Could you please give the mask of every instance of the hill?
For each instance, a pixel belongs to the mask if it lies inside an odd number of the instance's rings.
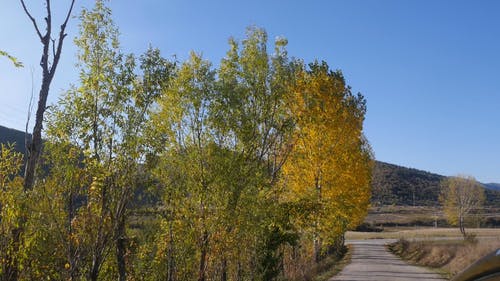
[[[444,176],[412,168],[408,168],[383,162],[376,161],[373,172],[372,183],[372,205],[376,206],[385,205],[420,206],[437,206],[440,192],[440,182],[446,177]],[[485,184],[486,205],[498,205],[500,201],[500,184]]]
[[[495,190],[500,191],[500,184],[498,183],[489,183],[485,184],[482,184],[487,188],[493,190]]]
[[[0,126],[0,143],[6,144],[7,143],[15,143],[15,150],[24,154],[26,150],[25,145],[25,132],[20,131],[18,130]]]
[[[396,205],[423,206],[436,205],[440,191],[440,183],[445,177],[441,175],[415,169],[395,165],[383,162],[377,161],[373,170],[372,187],[372,205]]]

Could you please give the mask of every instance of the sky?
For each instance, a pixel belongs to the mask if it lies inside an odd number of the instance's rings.
[[[110,0],[114,20],[120,30],[121,47],[126,52],[141,54],[150,46],[158,47],[164,56],[184,60],[192,49],[217,65],[228,49],[228,37],[243,39],[248,25],[265,28],[272,42],[278,35],[288,38],[288,55],[310,62],[316,59],[325,61],[334,69],[340,69],[354,92],[360,92],[366,97],[368,108],[364,128],[377,160],[428,171],[448,176],[460,174],[472,175],[482,182],[500,182],[500,16],[500,1],[490,0],[470,1],[444,0],[325,0],[321,1],[233,0]],[[38,95],[41,74],[39,65],[41,45],[30,22],[24,14],[18,0],[2,0],[0,12],[0,50],[8,51],[24,63],[25,68],[15,69],[6,58],[0,58],[0,125],[24,130],[30,94]],[[79,81],[75,64],[76,49],[72,41],[78,34],[78,19],[71,18],[61,60],[51,88],[49,103],[55,103],[62,92]],[[51,1],[57,27],[70,1]],[[27,1],[27,5],[40,22],[43,16],[42,1]],[[76,0],[74,15],[78,15],[82,6],[91,7],[93,0]]]

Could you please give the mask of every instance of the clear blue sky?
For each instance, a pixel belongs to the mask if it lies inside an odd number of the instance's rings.
[[[327,61],[331,67],[341,69],[355,92],[363,92],[369,104],[364,129],[378,160],[448,175],[463,173],[472,175],[482,182],[500,182],[500,1],[445,1],[423,0],[363,1],[359,0],[329,1],[264,1],[142,0],[116,0],[111,2],[115,21],[120,28],[122,47],[127,52],[141,53],[150,45],[160,48],[165,56],[175,55],[180,59],[186,58],[190,50],[198,51],[216,64],[227,50],[227,37],[243,38],[246,26],[256,25],[266,29],[271,39],[284,35],[289,41],[288,54],[309,61],[316,59]],[[28,99],[31,90],[31,69],[34,69],[36,94],[40,83],[39,56],[41,47],[30,24],[17,0],[3,2],[0,11],[0,48],[10,52],[26,64],[24,69],[15,69],[4,59],[0,59],[0,124],[18,129],[24,129]],[[51,102],[56,101],[59,93],[77,81],[74,65],[75,51],[72,40],[76,35],[77,20],[72,19],[62,61],[51,90]],[[55,12],[61,17],[63,4],[70,1],[53,1]],[[42,0],[28,1],[39,17]],[[92,1],[77,0],[76,6],[91,5]]]

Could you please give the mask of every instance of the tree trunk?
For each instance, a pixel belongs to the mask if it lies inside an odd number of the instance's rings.
[[[75,244],[73,240],[73,231],[72,222],[75,216],[74,195],[72,189],[69,194],[68,203],[68,222],[67,220],[69,237],[70,237],[68,244],[68,254],[67,252],[69,264],[70,278],[71,281],[77,280],[77,256]]]
[[[93,257],[91,270],[90,272],[89,279],[92,281],[97,281],[99,273],[100,263],[97,256],[94,255]]]
[[[464,224],[464,220],[463,216],[460,216],[459,219],[459,225],[460,231],[465,239],[466,235]]]
[[[321,260],[321,241],[317,234],[314,234],[313,245],[313,251],[314,259],[315,263],[319,263]]]
[[[46,107],[47,98],[49,93],[50,85],[52,78],[49,73],[45,74],[44,72],[43,80],[39,95],[38,107],[37,109],[34,129],[33,130],[31,142],[27,146],[27,160],[25,169],[25,173],[24,190],[26,191],[32,189],[34,184],[36,168],[41,154],[42,146],[42,139],[41,134],[43,127],[43,118]]]
[[[205,230],[202,237],[201,246],[200,266],[199,268],[198,281],[205,281],[206,279],[206,266],[207,268],[206,262],[207,264],[208,241],[209,237],[208,236],[208,232]]]
[[[126,281],[127,276],[126,265],[126,240],[125,226],[124,217],[121,217],[116,228],[116,234],[115,232],[116,242],[116,256],[118,268],[119,277],[118,281]]]
[[[221,271],[221,281],[227,281],[227,261],[226,257],[224,257],[222,258]]]
[[[167,281],[174,281],[175,264],[174,255],[174,247],[173,232],[172,221],[170,221],[169,224],[169,246],[167,254],[167,267],[168,265],[167,272]]]

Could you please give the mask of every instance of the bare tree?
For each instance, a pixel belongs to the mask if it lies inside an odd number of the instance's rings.
[[[33,188],[36,166],[40,157],[42,144],[41,133],[43,126],[43,119],[50,87],[60,59],[64,40],[67,35],[65,32],[66,27],[74,6],[75,0],[72,0],[64,21],[60,27],[59,33],[56,39],[52,39],[52,19],[51,4],[50,0],[45,0],[46,8],[45,27],[45,34],[42,33],[37,22],[28,9],[24,0],[20,0],[22,6],[26,14],[31,21],[42,44],[43,48],[40,64],[42,71],[42,83],[39,94],[37,111],[35,117],[35,125],[32,132],[31,141],[26,143],[27,149],[27,160],[25,170],[25,175],[24,190],[30,190]]]
[[[484,189],[473,177],[460,175],[460,176],[451,177],[446,179],[442,182],[442,187],[440,200],[444,208],[444,212],[448,221],[453,225],[458,225],[461,232],[465,239],[467,236],[465,230],[465,219],[472,211],[481,207],[485,200]]]
[[[27,155],[25,171],[24,191],[32,190],[34,183],[36,166],[40,157],[42,146],[41,132],[43,127],[43,117],[46,109],[46,105],[50,87],[58,65],[62,51],[63,43],[66,36],[65,30],[74,6],[75,0],[71,1],[70,6],[59,31],[58,38],[52,39],[52,13],[50,0],[45,0],[46,7],[45,26],[45,34],[42,33],[37,22],[28,9],[24,0],[20,0],[23,9],[35,28],[38,37],[41,41],[43,48],[40,64],[42,71],[42,83],[39,94],[37,111],[35,118],[35,125],[31,137],[27,136],[26,147]],[[21,238],[26,220],[26,216],[20,216],[19,226],[12,230],[12,251],[6,255],[8,261],[5,271],[1,273],[0,279],[4,280],[15,281],[19,280],[19,263],[17,256],[19,250],[21,246]],[[0,54],[6,56],[5,51]]]

